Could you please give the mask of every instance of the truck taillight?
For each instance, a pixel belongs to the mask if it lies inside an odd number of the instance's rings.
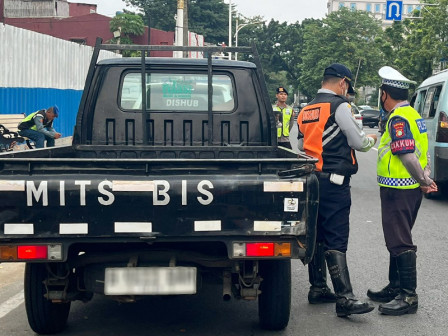
[[[52,244],[48,245],[0,245],[0,261],[15,261],[38,260],[62,260],[62,245],[58,244]]]
[[[18,246],[17,252],[18,258],[19,259],[47,259],[47,246],[37,245],[30,245],[26,246]]]
[[[233,256],[236,257],[291,257],[291,243],[283,243],[261,242],[239,242],[233,244]]]
[[[448,143],[448,117],[446,113],[442,111],[441,111],[439,115],[439,118],[437,127],[436,138],[436,142]]]
[[[15,246],[0,246],[0,260],[17,260],[17,247]]]
[[[246,256],[252,257],[257,256],[274,256],[274,243],[247,243],[246,246]]]

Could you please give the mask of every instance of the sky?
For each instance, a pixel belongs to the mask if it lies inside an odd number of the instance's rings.
[[[247,17],[262,16],[267,20],[274,19],[281,22],[286,21],[290,23],[301,21],[306,18],[323,18],[327,12],[327,0],[240,0],[230,0],[235,4],[238,12]],[[114,16],[116,12],[126,8],[124,1],[120,0],[85,0],[81,1],[73,0],[69,2],[79,2],[97,4],[97,10],[99,14],[110,16]],[[228,4],[229,0],[223,0]]]

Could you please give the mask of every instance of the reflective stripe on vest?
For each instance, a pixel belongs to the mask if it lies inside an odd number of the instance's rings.
[[[281,108],[277,106],[273,106],[273,111],[274,111],[282,112],[282,128],[278,128],[277,131],[277,137],[281,137],[282,135],[282,130],[283,132],[283,136],[288,137],[290,133],[289,132],[290,120],[292,116],[293,112],[293,109],[289,107],[288,106],[282,109]]]
[[[427,164],[427,154],[428,144],[427,133],[421,133],[416,121],[422,119],[416,110],[409,106],[402,106],[393,111],[387,122],[385,131],[382,137],[378,150],[377,179],[379,185],[381,186],[402,189],[414,189],[420,186],[418,182],[413,178],[403,164],[398,155],[393,155],[390,147],[392,140],[389,131],[389,122],[394,116],[399,116],[407,120],[409,124],[411,132],[415,141],[415,153],[423,170]]]

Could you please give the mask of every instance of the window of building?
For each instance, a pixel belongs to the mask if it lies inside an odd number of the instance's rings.
[[[350,8],[352,11],[356,11],[356,3],[350,3]]]
[[[72,42],[78,43],[78,44],[82,45],[86,45],[86,38],[70,38],[69,40]]]
[[[380,13],[380,4],[375,4],[375,13]]]
[[[368,12],[372,12],[372,4],[368,3],[367,5],[366,3],[366,11]]]
[[[412,13],[413,9],[413,6],[412,5],[408,5],[407,8],[407,12],[408,14]]]
[[[345,7],[345,3],[343,2],[339,2],[339,8],[344,8]]]
[[[387,11],[387,4],[383,4],[383,11],[381,11],[385,14]]]
[[[415,9],[419,11],[421,10],[421,6],[420,5],[416,5],[416,8]]]

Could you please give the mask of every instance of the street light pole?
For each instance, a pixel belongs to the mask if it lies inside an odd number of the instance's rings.
[[[235,46],[238,47],[238,34],[241,29],[249,25],[258,24],[263,24],[265,23],[261,21],[259,22],[252,22],[239,25],[239,22],[237,17],[236,21],[236,25],[235,40]],[[238,52],[235,52],[235,60],[238,60]]]

